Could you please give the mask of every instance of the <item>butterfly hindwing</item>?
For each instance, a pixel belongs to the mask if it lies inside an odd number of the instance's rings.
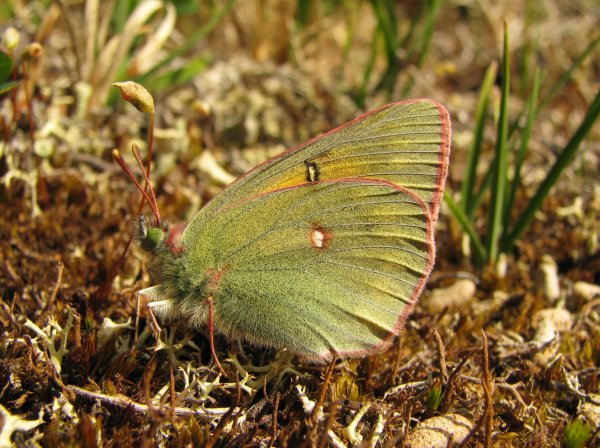
[[[349,178],[341,180],[310,182],[256,195],[221,208],[211,215],[199,214],[188,226],[184,240],[186,250],[181,263],[189,269],[183,276],[197,283],[189,287],[189,291],[200,291],[207,278],[219,271],[218,282],[211,289],[215,305],[215,325],[222,332],[258,343],[290,348],[293,352],[318,360],[328,359],[334,352],[337,356],[359,355],[384,346],[397,332],[421,291],[434,262],[432,221],[426,219],[427,205],[413,192],[386,181]]]

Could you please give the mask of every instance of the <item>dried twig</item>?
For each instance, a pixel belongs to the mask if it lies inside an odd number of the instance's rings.
[[[335,419],[339,405],[337,401],[332,403],[329,410],[329,414],[324,428],[319,439],[317,446],[318,448],[322,448],[326,447],[329,440],[330,429]]]
[[[448,372],[445,357],[445,348],[441,337],[438,331],[434,327],[433,332],[433,336],[436,344],[442,377],[442,382],[443,380],[444,385],[448,382]]]
[[[493,403],[493,394],[494,388],[493,379],[489,367],[489,359],[488,340],[484,331],[482,330],[483,343],[482,378],[482,385],[484,390],[485,400],[485,447],[492,447],[492,436],[494,412]]]
[[[174,411],[176,402],[176,398],[175,381],[173,369],[171,366],[169,370],[170,375],[169,380],[169,392],[170,398],[169,405],[170,409],[169,409],[171,419],[174,415]]]
[[[442,400],[439,407],[439,412],[445,413],[450,407],[458,379],[462,369],[471,355],[466,355],[460,362],[451,372],[448,377],[447,381],[445,385]]]
[[[311,420],[316,424],[318,420],[320,412],[326,397],[328,387],[331,380],[336,361],[335,356],[331,361],[326,373],[320,395],[318,400],[314,407],[313,411],[310,417]]]
[[[274,401],[274,405],[272,421],[272,436],[269,442],[268,447],[269,448],[273,445],[276,439],[277,435],[278,424],[277,423],[277,417],[280,400],[281,396],[280,392],[276,392]]]
[[[396,354],[393,365],[389,382],[393,385],[398,373],[399,368],[401,359],[401,350],[402,346],[401,342],[401,338],[398,338]]]
[[[229,420],[238,407],[239,403],[241,399],[241,387],[238,375],[236,371],[236,396],[234,402],[220,420],[212,434],[209,440],[205,443],[205,448],[212,448],[218,440],[226,424]]]
[[[308,423],[312,425],[311,426],[307,435],[307,439],[308,443],[315,445],[315,437],[317,433],[318,424],[321,416],[321,412],[327,393],[328,388],[331,380],[336,361],[334,356],[330,363],[326,372],[321,391],[318,401],[314,405],[312,412],[308,419]]]
[[[159,416],[157,409],[153,405],[150,390],[150,384],[155,371],[157,366],[157,361],[156,357],[152,357],[148,363],[147,367],[144,373],[142,383],[144,395],[149,410],[153,417],[156,418]]]
[[[62,282],[62,277],[64,269],[64,263],[60,259],[57,261],[58,269],[57,277],[54,288],[42,312],[41,317],[47,314],[53,306]]]
[[[463,440],[459,446],[461,448],[465,446],[481,427],[485,422],[485,435],[484,446],[491,447],[492,439],[491,435],[493,427],[493,401],[492,397],[494,388],[491,373],[489,369],[489,362],[488,341],[485,333],[482,329],[483,341],[482,372],[482,378],[481,383],[484,390],[485,401],[484,402],[484,412],[473,427],[467,436]]]
[[[130,398],[122,395],[108,395],[91,391],[72,385],[67,385],[66,388],[70,391],[77,394],[91,399],[95,399],[116,406],[130,408],[137,412],[144,413],[150,412],[150,406],[136,402]],[[173,412],[177,415],[182,416],[197,416],[202,418],[211,419],[224,415],[230,408],[195,409],[193,409],[182,407],[175,407]]]

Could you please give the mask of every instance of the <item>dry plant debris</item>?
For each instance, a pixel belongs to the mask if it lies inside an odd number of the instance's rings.
[[[144,314],[136,328],[136,291],[149,284],[148,267],[136,251],[131,252],[107,294],[98,293],[128,238],[139,199],[109,159],[112,148],[126,149],[135,141],[144,149],[145,123],[139,115],[99,108],[108,82],[105,69],[94,86],[93,69],[100,61],[84,52],[82,79],[72,77],[75,58],[60,12],[52,6],[41,30],[25,19],[23,35],[38,33],[44,52],[32,71],[16,99],[18,116],[9,97],[0,97],[3,138],[0,142],[0,255],[0,446],[402,446],[565,447],[565,435],[589,428],[588,447],[600,444],[600,244],[600,187],[597,176],[600,156],[598,128],[577,164],[568,170],[514,254],[505,258],[503,268],[476,270],[463,254],[463,242],[449,216],[443,216],[438,235],[438,262],[428,294],[410,319],[396,347],[380,356],[319,367],[279,353],[217,338],[217,349],[228,376],[222,376],[212,363],[205,335],[169,324],[157,340]],[[342,13],[324,17],[292,40],[303,67],[265,60],[271,52],[282,57],[280,44],[272,47],[260,26],[237,10],[205,42],[223,56],[190,84],[158,96],[155,171],[162,214],[185,220],[235,176],[283,148],[307,138],[355,115],[355,104],[337,88],[357,75],[342,74],[339,32],[346,22]],[[572,56],[578,54],[599,15],[592,2],[583,0],[568,8],[560,1],[546,1],[544,20],[528,26],[520,9],[500,2],[450,2],[434,33],[430,58],[414,85],[412,96],[435,96],[452,110],[455,130],[451,189],[458,185],[470,136],[477,86],[489,61],[496,57],[502,17],[512,26],[514,50],[528,44],[531,32],[545,37],[537,41],[539,54],[561,66],[548,68],[548,80],[555,80]],[[535,185],[582,114],[582,106],[598,86],[598,58],[587,64],[547,112],[534,137],[523,183]],[[367,36],[359,35],[353,56],[357,62],[368,60]],[[158,0],[150,6],[165,13],[152,24],[173,27],[171,12]],[[252,57],[239,57],[244,44],[230,37],[237,30],[252,42]],[[136,30],[144,30],[149,10],[137,10]],[[355,29],[372,26],[375,19],[364,13]],[[32,137],[27,115],[28,97],[36,126]],[[160,57],[163,40],[148,46]]]

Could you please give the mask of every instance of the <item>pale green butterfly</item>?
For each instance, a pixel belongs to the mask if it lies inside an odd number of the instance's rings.
[[[433,266],[435,255],[434,232],[448,169],[451,133],[449,116],[445,108],[433,100],[412,100],[386,105],[269,160],[243,175],[205,206],[186,226],[162,224],[153,199],[157,223],[150,226],[140,217],[138,238],[143,248],[150,253],[160,284],[140,291],[150,301],[149,306],[159,317],[180,318],[190,327],[213,326],[229,337],[290,351],[310,361],[325,362],[335,358],[360,357],[379,352],[387,348],[398,333],[422,291]]]

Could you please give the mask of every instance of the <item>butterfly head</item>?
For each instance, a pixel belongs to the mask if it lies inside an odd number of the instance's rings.
[[[169,240],[172,245],[174,241],[179,245],[181,231],[177,231],[177,239],[173,240],[169,234],[169,225],[161,219],[155,193],[149,178],[150,172],[150,166],[146,167],[143,162],[138,147],[134,144],[132,150],[144,177],[145,183],[144,187],[139,183],[128,165],[122,158],[119,151],[115,149],[112,154],[115,160],[136,187],[143,197],[140,210],[145,200],[150,207],[154,216],[155,225],[149,225],[147,220],[143,215],[138,218],[137,226],[134,231],[134,236],[144,251],[156,254],[159,252],[159,247],[165,239],[167,233],[167,247],[174,253],[173,247],[169,247]],[[148,160],[152,160],[150,151]]]
[[[136,238],[143,249],[148,252],[154,252],[159,243],[163,240],[167,229],[160,225],[149,225],[147,218],[144,216],[139,216],[136,231]]]
[[[146,217],[142,215],[138,218],[137,227],[135,230],[135,238],[139,243],[143,250],[153,254],[162,253],[165,249],[173,255],[180,255],[183,251],[183,245],[181,241],[182,232],[185,227],[184,223],[172,225],[164,221],[151,225]]]

